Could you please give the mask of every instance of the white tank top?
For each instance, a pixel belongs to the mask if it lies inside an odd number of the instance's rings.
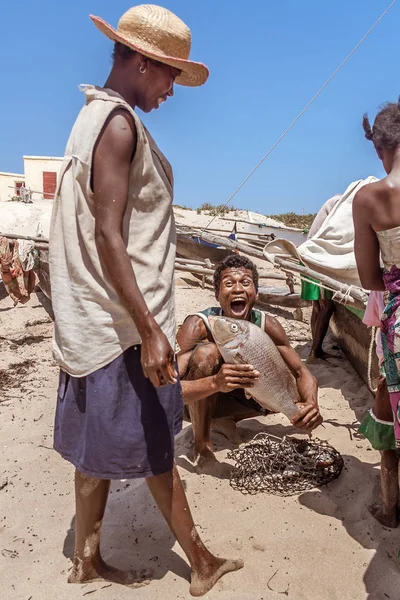
[[[173,179],[171,167],[138,117],[121,96],[110,90],[84,86],[86,101],[74,125],[67,146],[54,203],[50,236],[50,267],[52,300],[55,317],[53,348],[55,359],[63,370],[76,377],[87,375],[111,362],[132,345],[140,344],[141,340],[133,320],[123,305],[100,261],[95,242],[94,198],[91,189],[91,172],[94,146],[107,118],[113,110],[124,106],[133,116],[137,132],[137,146],[130,172],[128,203],[123,221],[123,237],[139,287],[149,308],[174,349],[175,342],[174,267],[176,247],[176,231],[172,207],[173,191]]]
[[[400,267],[400,227],[395,227],[390,229],[378,232],[377,235],[380,247],[382,261],[386,270],[390,271],[391,267],[394,266]]]

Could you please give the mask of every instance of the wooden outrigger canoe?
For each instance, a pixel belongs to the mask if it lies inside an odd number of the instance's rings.
[[[177,247],[176,251],[178,256],[189,259],[198,260],[203,260],[208,259],[213,263],[217,263],[233,253],[232,251],[217,244],[206,242],[196,235],[192,235],[181,233],[177,233]]]

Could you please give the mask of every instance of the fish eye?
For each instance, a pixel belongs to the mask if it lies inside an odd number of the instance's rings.
[[[232,333],[233,332],[237,332],[239,329],[238,325],[235,323],[234,322],[231,326]]]

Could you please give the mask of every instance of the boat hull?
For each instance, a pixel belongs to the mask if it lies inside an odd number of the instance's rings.
[[[233,253],[232,251],[213,244],[197,241],[197,239],[187,235],[181,234],[177,234],[177,245],[176,252],[178,256],[189,259],[198,260],[202,260],[209,259],[214,265]]]
[[[292,242],[296,247],[299,246],[307,240],[307,234],[300,230],[294,230],[262,224],[252,223],[244,224],[242,223],[238,233],[250,233],[264,236],[273,234],[278,239],[284,239]]]
[[[330,323],[330,327],[341,349],[348,360],[364,382],[369,387],[368,361],[371,342],[372,329],[366,326],[355,314],[350,311],[342,304],[335,303],[335,311]],[[379,377],[379,365],[375,345],[373,341],[371,372],[372,391],[376,388]]]
[[[51,298],[50,275],[49,270],[49,251],[48,247],[41,247],[38,251],[38,257],[36,269],[39,279],[39,287],[49,300]]]

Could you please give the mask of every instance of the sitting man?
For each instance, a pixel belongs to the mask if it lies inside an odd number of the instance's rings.
[[[254,264],[243,256],[234,254],[217,265],[214,276],[215,295],[220,304],[220,308],[210,308],[186,318],[178,333],[178,341],[180,348],[178,359],[184,401],[187,406],[192,424],[194,436],[195,459],[198,464],[215,459],[210,436],[210,428],[223,434],[232,442],[239,445],[242,441],[236,426],[237,422],[244,419],[268,414],[254,399],[245,397],[245,388],[250,394],[252,385],[259,375],[251,365],[224,364],[218,349],[213,340],[208,322],[208,315],[222,315],[237,319],[246,319],[264,329],[276,345],[281,355],[296,379],[299,394],[304,403],[304,407],[292,421],[293,426],[309,433],[323,421],[318,408],[317,397],[318,389],[316,380],[292,347],[280,323],[274,318],[253,308],[257,298],[258,284],[258,273]]]

